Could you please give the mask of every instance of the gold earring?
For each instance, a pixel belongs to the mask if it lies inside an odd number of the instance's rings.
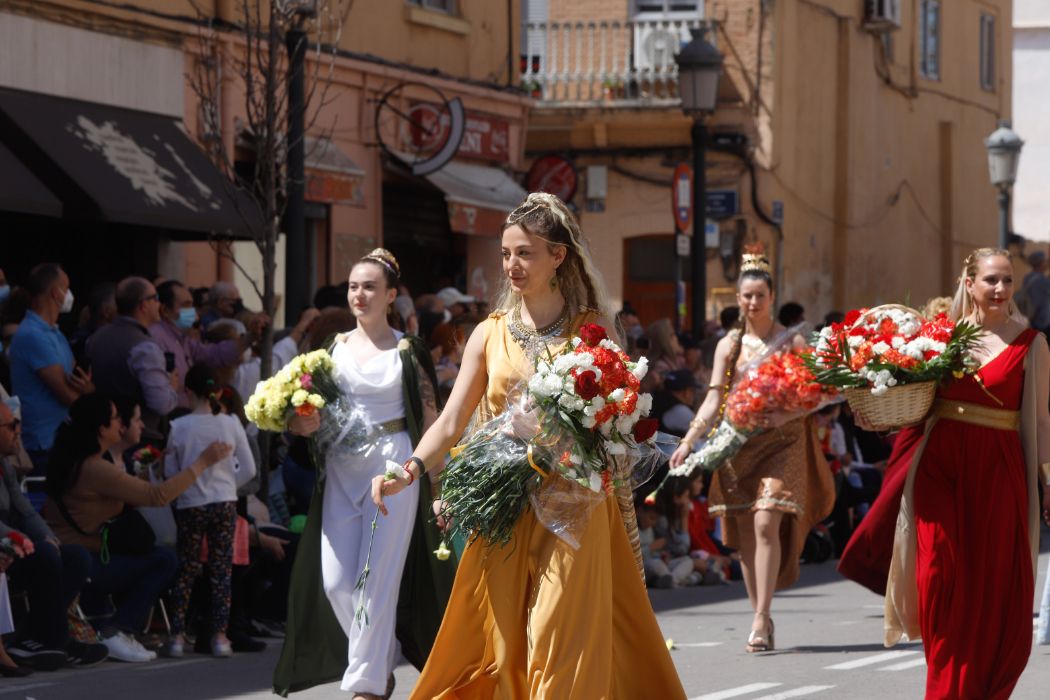
[[[557,289],[558,283],[557,279],[557,275],[555,274],[556,275],[551,278],[549,285],[552,292],[553,291]]]

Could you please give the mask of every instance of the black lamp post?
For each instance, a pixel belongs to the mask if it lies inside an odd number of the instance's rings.
[[[1007,250],[1010,229],[1009,214],[1011,196],[1010,192],[1016,178],[1021,150],[1024,143],[1010,127],[1010,122],[1004,120],[999,122],[998,128],[986,140],[989,162],[989,172],[991,183],[999,189],[999,247]]]
[[[683,111],[694,119],[691,131],[694,182],[693,203],[693,232],[691,250],[691,277],[692,335],[698,341],[702,336],[706,318],[706,243],[705,239],[706,207],[705,158],[707,134],[706,119],[714,111],[717,99],[718,85],[723,59],[721,53],[705,38],[706,27],[691,29],[692,39],[677,56],[679,92]]]
[[[316,16],[316,0],[286,0],[284,9],[290,21],[285,38],[289,59],[288,76],[287,180],[287,197],[284,226],[286,235],[285,303],[286,323],[291,324],[309,303],[310,291],[307,287],[310,276],[307,267],[309,258],[305,230],[305,65],[308,37],[304,27],[305,20]]]

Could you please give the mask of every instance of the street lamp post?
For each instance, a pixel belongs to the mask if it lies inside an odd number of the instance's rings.
[[[1011,189],[1016,179],[1021,150],[1024,143],[1012,129],[1009,121],[1004,120],[999,122],[998,128],[986,140],[989,163],[989,172],[991,183],[999,189],[998,201],[999,207],[999,248],[1007,249],[1010,229],[1009,212],[1011,197]]]
[[[717,99],[718,85],[723,59],[721,53],[705,38],[706,27],[691,29],[692,39],[677,56],[679,92],[683,111],[694,119],[691,134],[693,157],[694,189],[693,194],[693,232],[691,248],[691,274],[692,336],[698,340],[702,337],[706,318],[706,268],[707,256],[705,236],[706,206],[705,157],[707,135],[706,119],[714,111]]]
[[[285,8],[291,23],[285,37],[286,47],[289,56],[288,71],[288,113],[286,178],[287,198],[284,219],[286,239],[285,301],[286,321],[290,323],[308,306],[310,291],[307,287],[309,279],[307,245],[305,229],[305,61],[307,46],[307,34],[303,26],[306,20],[316,15],[316,0],[288,0]]]

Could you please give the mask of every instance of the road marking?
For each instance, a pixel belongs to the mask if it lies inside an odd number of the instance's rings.
[[[826,670],[850,670],[891,660],[899,659],[919,653],[918,651],[889,651],[862,658],[825,667]]]
[[[698,648],[702,648],[719,646],[723,644],[723,642],[699,642],[697,643],[675,643],[674,646],[676,647],[691,648],[689,647]]]
[[[915,659],[881,668],[877,670],[884,671],[900,671],[923,666],[927,663],[924,657],[923,658]]]
[[[704,695],[692,698],[689,700],[723,700],[777,687],[783,685],[783,683],[755,683]]]
[[[833,685],[814,685],[812,686],[806,686],[756,698],[753,700],[786,700],[790,698],[804,697],[836,687]]]
[[[26,690],[34,688],[46,687],[56,685],[55,683],[49,682],[44,682],[40,683],[33,683],[24,685],[20,685],[7,688],[0,689],[0,694],[4,694]]]
[[[145,663],[133,667],[133,670],[142,671],[150,671],[165,670],[187,665],[195,664],[211,660],[207,658],[200,658],[198,659],[189,659],[167,663]]]

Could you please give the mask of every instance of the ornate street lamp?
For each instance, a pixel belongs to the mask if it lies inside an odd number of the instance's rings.
[[[988,152],[989,172],[991,183],[999,189],[998,201],[1000,211],[999,248],[1007,249],[1010,225],[1009,227],[1010,191],[1016,179],[1020,155],[1024,143],[1010,127],[1010,121],[1003,120],[999,122],[998,128],[987,139],[985,144]]]
[[[694,182],[693,201],[693,232],[691,249],[692,315],[692,334],[695,341],[702,338],[706,317],[706,243],[705,238],[706,206],[705,158],[707,135],[706,120],[715,109],[717,101],[718,84],[724,57],[705,37],[706,27],[691,29],[692,39],[677,55],[679,93],[683,112],[694,119],[691,131]]]

